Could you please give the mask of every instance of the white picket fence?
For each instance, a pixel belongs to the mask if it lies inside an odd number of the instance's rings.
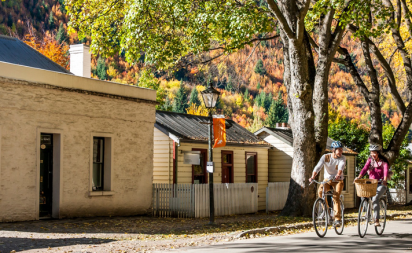
[[[209,184],[174,184],[153,184],[153,215],[157,217],[194,217],[198,218],[203,217],[209,217]],[[258,211],[258,183],[236,183],[234,184],[214,184],[214,207],[216,216],[239,214],[253,213]]]
[[[269,182],[267,187],[266,190],[266,212],[272,211],[281,210],[283,209],[287,199],[289,187],[289,182]]]

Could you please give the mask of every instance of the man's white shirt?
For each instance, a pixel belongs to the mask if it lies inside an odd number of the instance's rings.
[[[323,165],[324,167],[324,179],[328,179],[329,180],[335,178],[335,177],[338,173],[338,171],[342,171],[345,167],[346,163],[346,158],[343,154],[341,157],[337,158],[333,158],[333,154],[329,153],[322,156],[318,163],[315,167],[313,171],[316,171],[318,174],[322,168]],[[344,179],[343,172],[340,177],[340,181]],[[326,156],[329,156],[329,161],[326,161]]]

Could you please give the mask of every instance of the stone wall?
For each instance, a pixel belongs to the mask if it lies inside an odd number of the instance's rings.
[[[40,133],[59,133],[61,138],[60,198],[59,218],[72,217],[146,214],[151,205],[153,166],[153,128],[155,120],[155,102],[108,97],[55,88],[56,87],[9,79],[0,77],[0,221],[38,220],[39,184],[39,171]],[[91,196],[91,165],[92,135],[100,135],[112,135],[112,185],[110,195]]]

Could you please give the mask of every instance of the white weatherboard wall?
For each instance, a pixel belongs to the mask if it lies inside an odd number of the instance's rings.
[[[411,202],[412,200],[412,174],[412,167],[410,164],[408,168],[406,171],[407,175],[406,176],[406,193],[407,203]]]
[[[269,150],[268,174],[269,182],[290,182],[290,178],[293,159],[293,148],[292,146],[277,138],[262,131],[258,136],[273,146],[273,148]],[[344,204],[346,208],[351,208],[355,206],[355,199],[354,195],[355,189],[352,183],[354,179],[355,163],[355,156],[350,155],[346,155],[348,169],[348,178],[347,191],[341,193],[344,197]],[[323,168],[321,171],[320,178],[323,178]]]
[[[266,206],[266,189],[268,181],[268,148],[251,146],[226,146],[222,148],[213,149],[213,159],[215,163],[214,183],[222,183],[221,164],[221,151],[233,151],[234,173],[234,183],[245,183],[246,179],[245,152],[257,152],[258,158],[258,188],[259,210],[265,210]],[[154,131],[154,138],[153,183],[173,183],[173,141],[165,134],[155,128]],[[192,165],[188,164],[183,164],[184,156],[182,151],[192,151],[193,148],[198,149],[208,149],[208,144],[181,143],[178,149],[178,154],[177,184],[192,184]]]
[[[89,51],[89,47],[82,44],[78,44],[76,45],[70,45],[69,54],[70,52],[70,72],[77,76],[79,76],[89,78],[91,77],[91,55]]]

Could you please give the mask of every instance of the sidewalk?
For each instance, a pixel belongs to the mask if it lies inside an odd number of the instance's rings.
[[[208,226],[208,218],[198,219],[186,219],[141,217],[87,218],[9,223],[0,223],[0,253],[15,251],[40,252],[112,252],[116,251],[127,252],[145,252],[157,250],[166,250],[190,246],[199,246],[215,244],[219,242],[238,240],[237,236],[244,231],[259,228],[281,226],[293,226],[289,229],[275,234],[293,234],[309,230],[312,228],[300,228],[296,225],[308,223],[312,219],[299,217],[295,218],[278,216],[278,212],[266,215],[264,212],[255,214],[220,217],[216,218],[216,226]],[[389,211],[388,213],[404,214],[412,212],[412,206],[406,207],[396,207],[397,211]],[[250,235],[248,237],[264,237],[271,233]],[[356,210],[353,210],[344,217],[356,216]]]

